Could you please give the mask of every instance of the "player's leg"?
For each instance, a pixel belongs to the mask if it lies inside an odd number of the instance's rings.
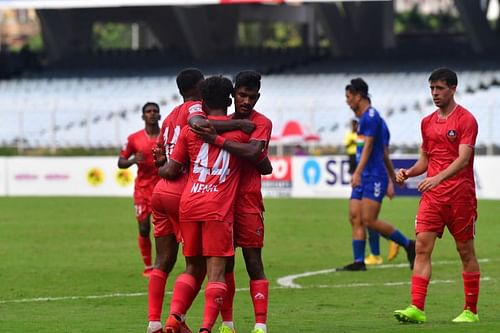
[[[416,256],[411,281],[411,305],[403,310],[397,310],[393,313],[396,319],[401,322],[418,323],[422,323],[426,321],[426,317],[424,312],[425,302],[427,294],[427,290],[432,271],[431,262],[431,256],[438,233],[434,232],[421,232],[417,234],[416,241]]]
[[[265,231],[263,213],[247,213],[237,212],[233,229],[235,242],[236,246],[241,246],[247,272],[249,277],[250,293],[254,310],[255,321],[253,333],[262,333],[267,331],[267,319],[269,291],[269,283],[265,275],[262,254],[262,249],[264,245],[264,239]]]
[[[380,254],[380,233],[377,231],[367,227],[368,241],[370,251],[370,255],[366,256],[364,261],[366,265],[379,265],[383,263],[383,260]]]
[[[178,247],[178,228],[176,227],[178,218],[178,207],[179,197],[165,195],[158,193],[153,193],[152,197],[153,225],[154,230],[156,254],[155,265],[150,275],[148,286],[148,332],[161,332],[162,326],[160,318],[161,318],[166,282],[169,274],[173,268],[177,259]]]
[[[142,213],[137,216],[138,220],[138,231],[139,231],[137,240],[140,251],[145,267],[143,275],[147,277],[151,272],[153,268],[152,263],[152,245],[149,234],[150,234],[150,217],[151,212],[146,213]],[[141,212],[144,212],[144,205],[143,208],[138,210]]]
[[[174,284],[173,293],[170,308],[170,314],[165,325],[165,333],[177,333],[181,332],[182,327],[187,327],[185,323],[185,316],[187,312],[198,292],[200,283],[199,281],[203,279],[205,270],[205,260],[202,255],[202,240],[201,223],[195,222],[180,222],[180,229],[184,241],[183,248],[183,253],[186,259],[186,270],[178,276]]]
[[[213,326],[221,309],[227,290],[227,285],[225,282],[225,269],[228,258],[234,256],[233,237],[233,223],[218,221],[211,221],[209,222],[202,222],[202,235],[203,255],[206,259],[207,277],[208,281],[205,290],[205,299],[203,319],[200,332],[211,332]],[[215,243],[214,239],[218,240]]]
[[[352,230],[352,247],[354,262],[341,268],[341,270],[352,271],[362,271],[366,270],[366,266],[364,262],[366,242],[366,229],[363,225],[361,218],[361,202],[363,190],[360,185],[352,190],[351,197],[349,201],[349,219]]]
[[[252,333],[265,333],[267,329],[268,297],[269,299],[269,283],[264,272],[262,256],[262,250],[259,246],[258,248],[242,248],[246,266],[246,269],[250,278],[250,293],[254,309],[255,323]]]
[[[227,259],[225,274],[225,279],[227,286],[227,292],[223,303],[221,307],[221,311],[222,323],[219,329],[220,333],[235,333],[235,327],[233,319],[233,305],[235,293],[234,264],[235,266],[235,255]]]
[[[477,304],[479,295],[480,277],[480,267],[476,256],[474,243],[475,231],[475,222],[477,214],[475,208],[470,206],[457,206],[452,208],[453,221],[449,226],[450,232],[455,239],[456,247],[461,259],[463,272],[462,273],[465,299],[464,306],[464,311],[452,321],[458,323],[464,323],[478,322],[479,318],[477,311]]]

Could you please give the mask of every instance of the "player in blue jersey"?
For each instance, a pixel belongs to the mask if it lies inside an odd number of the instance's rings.
[[[406,249],[408,261],[412,270],[415,257],[415,242],[404,236],[400,231],[390,224],[378,219],[383,197],[385,196],[389,180],[387,169],[391,174],[391,179],[395,179],[395,174],[389,159],[385,158],[384,129],[384,122],[376,109],[371,106],[371,102],[368,92],[368,86],[362,78],[354,78],[346,87],[346,102],[359,119],[357,151],[357,158],[358,164],[351,178],[352,193],[349,205],[350,219],[352,227],[352,243],[354,258],[354,262],[343,267],[342,270],[351,271],[366,271],[365,258],[366,236],[366,227],[378,232]]]
[[[383,263],[383,259],[380,255],[380,233],[372,228],[367,228],[370,253],[365,259],[364,261],[366,265],[379,265]],[[390,132],[385,121],[382,118],[382,122],[384,135],[383,139],[384,143],[384,162],[389,175],[394,175],[394,169],[391,161],[389,155]],[[398,254],[400,246],[392,240],[389,240],[389,249],[387,257],[388,261],[393,260]],[[388,184],[385,196],[392,200],[395,194],[393,178],[389,176]]]

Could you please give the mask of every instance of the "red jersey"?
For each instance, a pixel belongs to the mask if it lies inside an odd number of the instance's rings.
[[[202,109],[202,105],[200,101],[188,101],[175,107],[163,122],[158,139],[158,144],[163,148],[165,148],[167,159],[168,160],[176,144],[182,128],[187,125],[190,118],[197,115],[205,117],[206,116]],[[155,193],[168,193],[181,195],[187,181],[187,173],[182,173],[177,179],[171,180],[161,178],[154,190]]]
[[[138,169],[135,181],[135,192],[144,191],[152,191],[155,184],[160,178],[158,175],[158,170],[155,166],[152,153],[152,149],[155,147],[158,136],[149,136],[144,128],[130,135],[127,139],[126,143],[120,152],[120,157],[128,159],[131,156],[141,152],[145,160],[141,162],[137,163]],[[150,196],[152,192],[149,193]]]
[[[261,175],[257,168],[252,164],[247,162],[242,165],[242,174],[246,175],[240,179],[239,195],[236,202],[236,211],[244,213],[261,213],[264,211],[264,207],[261,190]],[[254,131],[250,135],[249,141],[264,141],[264,148],[262,156],[267,156],[269,143],[272,130],[272,121],[262,114],[254,110],[253,110],[247,119],[251,120],[256,126]]]
[[[179,212],[181,221],[218,221],[233,222],[234,216],[234,203],[240,178],[241,161],[221,148],[204,142],[200,139],[186,126],[182,130],[171,157],[174,160],[182,164],[190,163],[189,178],[181,197]],[[248,142],[249,136],[241,131],[232,131],[221,134],[226,139],[239,142]],[[209,119],[224,120],[228,117],[209,117]]]
[[[434,176],[449,166],[454,160],[458,158],[459,145],[464,144],[474,147],[478,131],[478,125],[473,115],[467,110],[458,104],[456,108],[446,119],[439,118],[437,111],[427,116],[422,120],[421,125],[422,139],[423,137],[422,150],[428,155],[428,161],[427,176]],[[468,204],[476,205],[475,183],[473,171],[474,151],[467,165],[467,166],[456,174],[429,191],[423,193],[423,197],[432,201],[441,203]]]

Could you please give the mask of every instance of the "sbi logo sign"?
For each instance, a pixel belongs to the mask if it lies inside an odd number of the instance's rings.
[[[325,159],[319,158],[317,159],[309,159],[303,164],[302,175],[304,181],[306,185],[311,186],[321,185],[320,183],[328,186],[341,185],[346,185],[350,184],[350,176],[348,172],[348,161],[343,159],[337,158],[338,159],[333,158]]]
[[[319,182],[321,174],[320,166],[318,162],[316,160],[312,160],[310,159],[304,164],[303,171],[303,177],[304,179],[306,184],[311,185],[315,185]]]

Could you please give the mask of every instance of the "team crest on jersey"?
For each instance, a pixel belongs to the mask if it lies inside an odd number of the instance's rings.
[[[454,142],[456,140],[457,136],[456,130],[449,130],[447,133],[447,137],[449,141]]]

